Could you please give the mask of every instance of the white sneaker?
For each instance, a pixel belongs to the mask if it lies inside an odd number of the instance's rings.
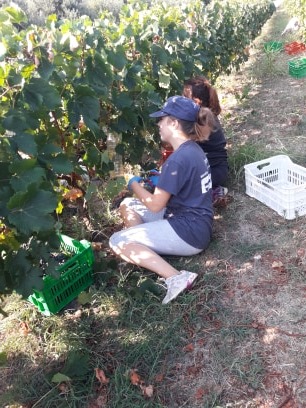
[[[175,275],[165,280],[167,287],[167,293],[165,297],[162,302],[162,304],[166,304],[177,297],[180,293],[187,289],[191,288],[194,281],[197,277],[198,275],[195,273],[187,271],[180,271],[180,275]]]

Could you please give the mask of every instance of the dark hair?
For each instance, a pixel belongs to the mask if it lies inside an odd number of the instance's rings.
[[[221,113],[221,109],[218,96],[216,91],[211,85],[207,79],[203,76],[196,76],[189,79],[184,82],[184,87],[191,87],[191,94],[192,99],[198,98],[202,106],[210,108],[213,113],[217,116]],[[186,96],[188,95],[183,95]]]
[[[196,122],[192,122],[183,120],[170,116],[172,118],[177,120],[180,124],[183,132],[190,137],[191,140],[198,141],[204,141],[208,139],[212,131],[214,131],[216,127],[216,122],[214,114],[209,108],[204,107],[200,107],[200,108]]]

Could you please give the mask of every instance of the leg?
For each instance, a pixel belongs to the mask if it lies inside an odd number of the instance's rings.
[[[147,269],[153,272],[166,279],[179,273],[179,271],[174,268],[159,255],[144,245],[137,243],[128,243],[112,248],[116,254],[126,261]]]
[[[126,228],[132,227],[140,224],[143,223],[141,216],[132,208],[130,207],[123,201],[120,206],[119,208],[120,214]]]
[[[215,166],[211,166],[211,173],[212,185],[213,189],[219,186],[226,184],[228,177],[229,170],[228,165],[227,163],[223,163],[225,164]]]
[[[186,271],[179,271],[173,267],[160,256],[160,254],[179,255],[184,255],[189,256],[201,252],[201,249],[193,248],[179,237],[171,227],[167,220],[161,220],[153,222],[144,223],[134,227],[123,230],[112,235],[110,239],[110,246],[116,254],[126,261],[150,270],[154,272],[166,280],[167,290],[167,294],[162,303],[168,303],[184,290],[190,287],[198,274]]]
[[[177,297],[183,291],[191,288],[193,283],[197,277],[197,274],[189,271],[179,271],[173,267],[160,256],[152,250],[141,244],[134,243],[122,244],[122,249],[119,249],[119,247],[113,248],[117,255],[126,261],[140,266],[150,270],[156,273],[166,280],[167,292],[162,302],[164,304],[166,304]]]
[[[146,206],[144,206],[137,198],[131,197],[133,198],[127,198],[122,201],[119,208],[120,214],[124,222],[125,228],[133,227],[140,224],[155,221],[162,219],[165,211],[164,209],[157,213],[154,213],[148,210]]]

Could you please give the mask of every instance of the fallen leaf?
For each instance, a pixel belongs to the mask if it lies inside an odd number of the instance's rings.
[[[193,376],[197,375],[200,371],[202,367],[200,366],[190,366],[186,368],[186,374],[190,376]]]
[[[92,301],[92,297],[91,293],[84,291],[83,291],[78,295],[77,299],[79,304],[83,305],[90,304]]]
[[[20,333],[25,336],[27,336],[30,331],[30,329],[27,323],[25,322],[21,322],[20,325]]]
[[[106,408],[107,406],[108,401],[108,397],[107,393],[104,392],[106,391],[104,388],[103,392],[102,394],[100,389],[99,391],[101,394],[95,399],[91,399],[93,400],[89,401],[87,408]]]
[[[130,380],[133,385],[138,385],[142,383],[142,381],[140,375],[138,374],[136,369],[131,369],[129,375]]]
[[[74,201],[78,198],[82,197],[83,195],[83,191],[77,188],[74,188],[63,194],[63,198],[67,200]]]
[[[144,385],[140,385],[140,389],[142,390],[143,394],[144,395],[149,398],[151,398],[153,395],[153,386],[151,385],[146,386]]]
[[[203,346],[205,344],[205,340],[204,339],[201,339],[197,340],[197,345],[199,346]]]
[[[190,352],[194,351],[194,346],[191,342],[190,344],[187,345],[182,349],[186,352]]]
[[[107,401],[107,396],[105,395],[100,395],[97,399],[96,401],[97,407],[98,408],[106,407]]]
[[[129,377],[132,384],[138,386],[142,392],[143,395],[149,398],[151,398],[153,395],[153,385],[146,385],[144,381],[142,380],[141,376],[137,373],[137,369],[131,369],[129,372]]]
[[[231,299],[235,296],[235,292],[232,290],[227,290],[228,297]]]
[[[282,269],[284,265],[283,264],[281,261],[274,261],[272,264],[272,268],[275,269]]]
[[[106,245],[102,242],[93,242],[92,241],[91,246],[94,251],[101,251],[106,249]]]
[[[99,369],[100,368],[95,368],[96,377],[101,384],[108,384],[109,382],[109,378],[107,378],[103,370]]]
[[[205,394],[205,390],[202,388],[198,388],[200,389],[197,389],[195,396],[196,399],[198,400],[202,399]]]
[[[58,388],[60,392],[60,395],[64,394],[68,394],[69,392],[69,384],[65,383],[67,382],[63,382],[58,384]]]
[[[83,310],[79,309],[74,313],[74,317],[77,319],[82,317],[82,311]]]
[[[155,382],[158,382],[156,383],[161,382],[164,380],[164,374],[157,374],[155,377]]]
[[[305,255],[305,249],[303,248],[299,248],[297,251],[297,256],[301,257],[302,259]]]

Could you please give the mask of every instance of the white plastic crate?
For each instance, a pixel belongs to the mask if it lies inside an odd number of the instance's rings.
[[[274,210],[286,219],[290,220],[306,214],[306,168],[293,163],[289,157],[285,155],[279,155],[259,161],[244,166],[245,172],[246,194],[258,200]]]

